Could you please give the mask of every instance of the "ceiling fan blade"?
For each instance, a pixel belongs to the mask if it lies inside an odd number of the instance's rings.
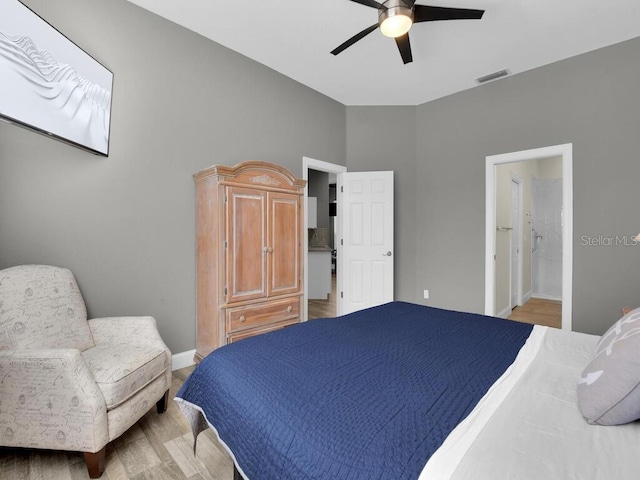
[[[353,2],[357,3],[374,8],[378,9],[385,8],[383,5],[378,2],[374,0],[350,0]]]
[[[413,61],[411,48],[408,33],[404,35],[396,38],[395,37],[396,42],[404,63],[405,64],[411,63]]]
[[[484,13],[484,10],[467,9],[457,8],[440,7],[420,5],[414,5],[414,23],[433,21],[446,20],[477,19],[481,19]]]
[[[337,55],[363,38],[378,28],[378,24],[376,23],[352,37],[348,40],[333,50],[330,54]]]

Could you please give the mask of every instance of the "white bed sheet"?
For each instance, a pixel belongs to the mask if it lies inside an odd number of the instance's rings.
[[[577,406],[576,385],[582,371],[592,356],[598,336],[566,332],[550,328],[536,326],[527,342],[513,364],[489,391],[468,417],[450,435],[424,468],[419,480],[498,480],[502,479],[533,480],[551,479],[574,480],[602,479],[607,480],[640,478],[640,422],[612,427],[589,425],[583,418]]]

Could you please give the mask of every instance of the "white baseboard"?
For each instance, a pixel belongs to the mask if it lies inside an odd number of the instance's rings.
[[[532,297],[532,292],[530,289],[530,291],[523,295],[522,302],[521,302],[523,306],[528,300],[530,300]]]
[[[531,297],[533,298],[550,300],[561,301],[562,301],[562,296],[557,296],[544,294],[538,293],[532,293]]]
[[[172,371],[178,370],[195,364],[194,360],[194,356],[196,352],[195,348],[194,350],[187,351],[172,355]]]
[[[509,307],[507,307],[504,309],[496,315],[496,317],[503,318],[507,319],[506,318],[511,314],[511,308]]]

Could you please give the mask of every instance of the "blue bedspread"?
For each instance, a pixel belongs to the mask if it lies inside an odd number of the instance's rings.
[[[395,302],[333,319],[319,319],[229,345],[215,351],[203,360],[176,396],[201,407],[207,419],[234,454],[238,464],[249,480],[390,480],[417,479],[426,462],[457,424],[467,416],[485,393],[513,361],[531,332],[532,326],[485,316],[442,310],[401,302]]]

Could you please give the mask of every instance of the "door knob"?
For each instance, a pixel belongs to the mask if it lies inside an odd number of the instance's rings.
[[[390,251],[389,251],[385,254],[381,254],[384,256],[392,256],[392,252]]]

